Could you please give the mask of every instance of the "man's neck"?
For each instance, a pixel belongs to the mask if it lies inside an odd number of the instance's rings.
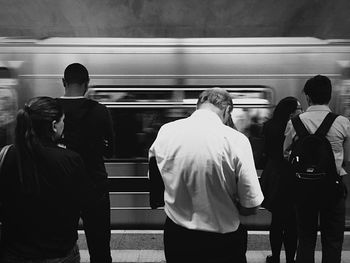
[[[309,104],[308,102],[309,107],[312,106],[329,106],[329,104],[318,104],[310,102]]]
[[[82,90],[78,88],[73,87],[71,88],[66,88],[65,90],[64,97],[83,97],[85,92]]]
[[[223,111],[222,111],[217,107],[214,105],[210,103],[206,103],[202,104],[199,108],[200,109],[204,109],[209,110],[218,115],[221,120],[224,121]]]

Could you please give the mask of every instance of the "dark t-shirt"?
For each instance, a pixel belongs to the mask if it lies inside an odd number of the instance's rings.
[[[66,121],[65,123],[64,136],[63,142],[67,147],[79,153],[83,159],[87,169],[87,171],[98,190],[108,191],[107,180],[107,173],[104,164],[104,157],[110,157],[113,155],[114,139],[113,125],[109,111],[105,106],[97,102],[84,98],[59,98],[58,100],[64,109]],[[69,137],[71,133],[66,133],[65,131],[70,131],[75,129],[84,136],[79,136],[84,139],[84,144],[73,148],[70,145],[69,141],[73,141],[75,140]]]
[[[25,258],[52,258],[65,256],[74,246],[77,240],[77,231],[80,212],[81,208],[89,202],[87,193],[90,191],[84,165],[80,156],[74,152],[56,146],[52,144],[48,144],[43,146],[43,156],[41,162],[42,167],[39,171],[40,192],[36,194],[24,193],[21,186],[18,170],[18,164],[16,156],[16,147],[12,146],[8,151],[2,169],[0,180],[0,201],[2,204],[2,220],[1,247]]]

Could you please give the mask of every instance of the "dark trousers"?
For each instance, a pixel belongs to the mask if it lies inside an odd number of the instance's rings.
[[[297,263],[315,263],[314,254],[317,238],[318,220],[320,224],[322,251],[322,263],[341,263],[341,258],[342,246],[344,237],[345,223],[345,197],[340,197],[324,206],[318,205],[313,206],[307,203],[301,204],[300,203],[296,205],[297,218],[299,242],[297,252]]]
[[[290,204],[281,207],[277,207],[272,210],[272,218],[270,228],[270,242],[272,253],[273,262],[280,262],[280,254],[283,242],[285,248],[286,260],[287,263],[294,262],[295,255],[297,247],[297,230],[296,215],[294,205]]]
[[[247,231],[241,224],[237,231],[223,234],[196,230],[190,230],[176,224],[167,217],[164,228],[164,247],[166,262],[169,263],[191,263],[195,262],[208,263],[246,263],[247,237]]]
[[[91,206],[84,208],[81,216],[83,221],[83,225],[86,237],[90,258],[90,263],[111,263],[112,261],[110,247],[110,242],[111,234],[110,229],[111,225],[110,218],[110,203],[109,194],[107,193]]]

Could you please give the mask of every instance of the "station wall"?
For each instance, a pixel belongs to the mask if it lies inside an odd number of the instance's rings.
[[[350,1],[346,0],[246,0],[109,0],[17,0],[0,0],[0,36],[19,36],[37,38],[42,38],[55,36],[70,37],[171,37],[179,38],[186,37],[261,37],[310,36],[322,38],[350,38],[350,17],[347,12],[350,8]]]

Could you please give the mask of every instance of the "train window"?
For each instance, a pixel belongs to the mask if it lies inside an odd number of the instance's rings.
[[[12,78],[11,79],[12,75],[10,69],[6,67],[0,67],[0,148],[7,144],[13,143],[14,139],[14,131],[15,121],[17,109],[17,93],[15,87],[17,84],[17,80]]]
[[[107,106],[113,119],[116,139],[115,146],[116,151],[112,161],[130,159],[143,161],[147,161],[148,151],[150,146],[156,137],[159,129],[165,123],[178,119],[190,116],[196,107],[197,99],[200,93],[208,87],[202,86],[175,86],[171,87],[167,86],[146,87],[124,86],[92,86],[87,93],[88,97],[94,99]],[[273,106],[273,96],[272,89],[262,86],[226,86],[224,87],[231,95],[235,106],[232,113],[232,118],[237,129],[247,135],[251,140],[257,164],[262,145],[261,134],[261,128],[263,123],[270,115],[271,109]]]

